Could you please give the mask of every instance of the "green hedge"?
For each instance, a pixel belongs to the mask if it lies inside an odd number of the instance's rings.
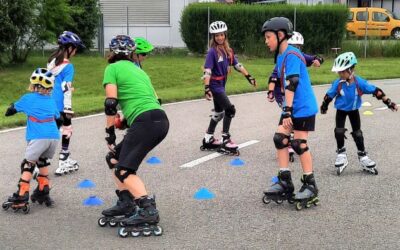
[[[181,35],[189,50],[195,53],[204,53],[207,48],[207,36],[208,28],[207,24],[208,14],[208,6],[210,9],[210,22],[221,20],[226,22],[228,26],[228,35],[230,43],[236,52],[243,53],[247,55],[261,55],[265,54],[266,49],[263,38],[260,32],[263,23],[270,18],[277,16],[285,16],[294,22],[294,13],[296,8],[297,17],[296,24],[296,30],[302,33],[305,39],[305,43],[304,50],[310,53],[325,53],[329,52],[331,48],[340,46],[345,34],[345,28],[348,10],[344,5],[319,5],[313,6],[280,4],[264,5],[252,5],[236,4],[230,5],[214,3],[195,3],[188,6],[183,10],[181,21]]]

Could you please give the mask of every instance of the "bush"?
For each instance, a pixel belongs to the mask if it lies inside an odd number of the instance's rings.
[[[348,9],[343,5],[318,5],[314,6],[296,5],[277,4],[269,5],[252,5],[236,4],[232,5],[209,3],[198,3],[196,4],[191,4],[184,9],[181,20],[181,35],[189,50],[195,53],[204,53],[207,48],[207,42],[208,26],[207,22],[208,8],[210,8],[210,23],[217,20],[222,20],[227,23],[229,31],[228,32],[229,41],[236,52],[243,53],[249,55],[260,55],[260,53],[265,53],[266,48],[260,30],[264,22],[270,18],[277,16],[285,16],[294,22],[294,12],[296,7],[296,30],[302,33],[305,39],[305,43],[304,50],[311,53],[325,53],[330,51],[330,48],[340,45],[345,34],[345,28]]]
[[[367,57],[400,57],[400,43],[395,40],[386,40],[369,39],[367,42]],[[347,40],[342,42],[342,47],[341,52],[351,51],[355,53],[357,57],[364,57],[365,53],[365,40]]]

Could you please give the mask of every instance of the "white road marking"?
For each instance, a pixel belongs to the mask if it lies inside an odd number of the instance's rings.
[[[222,156],[224,155],[217,152],[215,152],[210,154],[192,161],[187,163],[180,166],[180,168],[191,168],[205,162],[218,157]],[[257,143],[260,142],[257,140],[252,140],[238,145],[240,149]]]

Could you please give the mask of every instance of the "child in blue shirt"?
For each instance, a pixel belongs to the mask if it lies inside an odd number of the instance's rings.
[[[330,102],[335,98],[336,118],[336,127],[334,132],[337,143],[337,157],[335,167],[339,176],[348,164],[344,139],[346,130],[345,126],[346,118],[348,115],[352,128],[352,136],[356,144],[358,151],[358,156],[362,169],[377,175],[376,163],[370,159],[365,151],[364,140],[363,134],[361,128],[361,123],[359,111],[362,103],[361,96],[364,94],[373,94],[378,100],[382,100],[392,111],[397,111],[398,108],[396,104],[389,99],[381,89],[369,83],[364,79],[354,74],[357,61],[356,57],[353,52],[347,52],[338,56],[335,60],[332,71],[338,73],[339,78],[334,81],[325,96],[321,108],[321,114],[326,114]]]
[[[36,165],[40,171],[37,177],[38,185],[31,196],[32,203],[38,201],[40,205],[44,202],[47,206],[51,206],[53,202],[49,195],[50,187],[48,175],[48,167],[50,163],[49,159],[53,157],[57,146],[60,135],[56,124],[56,120],[60,115],[54,101],[50,95],[54,84],[54,75],[46,69],[38,68],[33,73],[30,79],[30,93],[24,95],[16,102],[10,105],[5,114],[6,116],[10,116],[20,112],[24,112],[27,116],[26,139],[28,144],[25,153],[25,157],[21,164],[21,176],[18,186],[18,191],[13,194],[2,206],[6,210],[11,207],[16,210],[22,209],[25,214],[29,212],[29,199],[30,181]]]
[[[308,74],[305,60],[300,50],[288,44],[288,40],[293,34],[293,26],[290,20],[284,17],[275,17],[266,21],[262,28],[262,32],[265,38],[265,42],[271,51],[275,52],[275,60],[278,71],[278,78],[285,91],[285,99],[283,103],[282,113],[277,131],[273,138],[275,146],[277,150],[279,167],[278,180],[266,191],[263,201],[268,204],[272,199],[279,204],[284,200],[288,200],[289,203],[296,201],[296,208],[308,207],[319,202],[318,191],[313,172],[312,158],[307,143],[308,133],[315,130],[315,118],[318,108],[315,97]],[[288,150],[289,142],[294,151],[299,155],[303,171],[301,180],[303,184],[299,191],[294,195],[294,188],[289,167],[289,154]],[[292,130],[294,133],[294,138],[290,143],[290,134]]]

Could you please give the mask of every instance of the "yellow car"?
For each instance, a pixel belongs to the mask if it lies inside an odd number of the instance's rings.
[[[347,31],[348,35],[353,36],[360,37],[364,37],[367,31],[367,36],[388,37],[392,37],[396,39],[400,39],[400,19],[391,12],[385,9],[381,8],[376,8],[372,7],[368,9],[368,14],[367,12],[367,8],[350,8],[347,23]],[[367,30],[365,29],[367,24]]]

